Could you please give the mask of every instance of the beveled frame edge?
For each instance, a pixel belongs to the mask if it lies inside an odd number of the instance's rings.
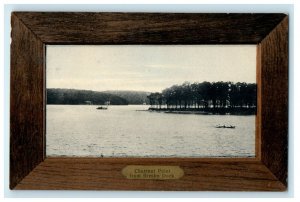
[[[11,74],[10,167],[10,189],[72,189],[159,190],[258,190],[284,191],[287,187],[287,135],[288,63],[288,17],[278,13],[280,22],[272,22],[275,26],[261,34],[260,38],[256,36],[252,38],[252,42],[257,45],[258,117],[256,121],[257,132],[256,151],[257,157],[252,159],[242,158],[229,159],[211,158],[175,158],[160,159],[130,158],[123,159],[115,158],[102,159],[94,158],[45,158],[45,44],[70,44],[69,41],[62,41],[64,36],[47,36],[51,29],[37,29],[42,25],[31,24],[31,22],[46,22],[41,16],[50,14],[48,13],[23,13],[13,12],[12,17]],[[181,179],[173,181],[145,180],[129,180],[120,175],[122,169],[126,164],[161,165],[179,165],[185,170],[185,176]],[[151,37],[161,44],[181,44],[180,37],[185,28],[179,28],[179,39],[175,37],[172,42],[164,38]],[[85,43],[72,38],[71,43],[78,44]],[[106,44],[102,41],[94,38],[96,44]],[[220,39],[219,43],[226,44],[226,40]],[[216,43],[217,40],[213,39],[207,43]],[[184,44],[191,43],[182,39]],[[70,15],[82,15],[77,12]],[[273,96],[274,92],[278,92],[278,96]],[[188,14],[184,14],[187,18],[191,18]],[[236,44],[240,44],[242,40],[238,40]],[[124,14],[130,19],[130,14]],[[126,40],[125,44],[132,44]],[[279,123],[272,127],[274,122]],[[273,82],[280,81],[278,85]],[[201,43],[200,38],[196,43]],[[143,36],[137,40],[143,40]],[[158,29],[158,33],[163,31]]]

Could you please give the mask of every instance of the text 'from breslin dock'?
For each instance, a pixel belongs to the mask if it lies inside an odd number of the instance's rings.
[[[162,180],[168,180],[177,179],[181,178],[184,174],[184,171],[178,166],[167,166],[153,165],[149,166],[143,165],[129,165],[122,169],[122,174],[128,179],[141,179]]]

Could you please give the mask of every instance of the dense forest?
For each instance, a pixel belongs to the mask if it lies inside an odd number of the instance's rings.
[[[222,109],[254,109],[250,111],[256,110],[256,84],[252,83],[238,82],[237,83],[220,81],[220,82],[206,82],[194,83],[185,82],[181,85],[174,85],[170,87],[165,89],[161,92],[151,93],[148,97],[151,106],[150,109],[155,110],[162,110],[166,109],[171,110],[215,110],[222,111]]]
[[[116,95],[112,95],[112,94],[94,91],[86,90],[64,89],[47,89],[47,104],[65,104],[72,105],[87,104],[91,104],[104,105],[106,101],[110,101],[110,104],[115,105],[127,105],[129,104],[127,100]]]
[[[108,93],[114,95],[116,95],[127,100],[129,104],[135,105],[144,104],[150,104],[149,101],[150,100],[146,97],[150,94],[150,92],[138,91],[121,91],[115,90],[117,91],[104,91],[104,93]]]
[[[102,92],[86,90],[64,89],[55,89],[51,88],[47,90],[47,104],[66,104],[73,105],[88,104],[103,105],[106,101],[110,101],[110,105],[119,105],[138,104],[136,105],[143,104],[149,104],[147,97],[150,93],[141,91],[106,91]]]

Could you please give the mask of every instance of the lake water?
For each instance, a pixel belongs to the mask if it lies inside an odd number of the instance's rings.
[[[138,111],[148,109],[149,106],[141,105],[117,106],[109,106],[108,110],[96,110],[97,106],[89,105],[47,105],[46,128],[46,156],[60,156],[121,157],[255,157],[255,116],[211,115],[173,114],[160,112]],[[214,127],[219,124],[236,125],[236,129],[218,128]]]

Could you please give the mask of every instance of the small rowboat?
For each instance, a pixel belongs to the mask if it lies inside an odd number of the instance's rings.
[[[218,125],[214,128],[224,128],[235,129],[235,126],[229,125]]]

